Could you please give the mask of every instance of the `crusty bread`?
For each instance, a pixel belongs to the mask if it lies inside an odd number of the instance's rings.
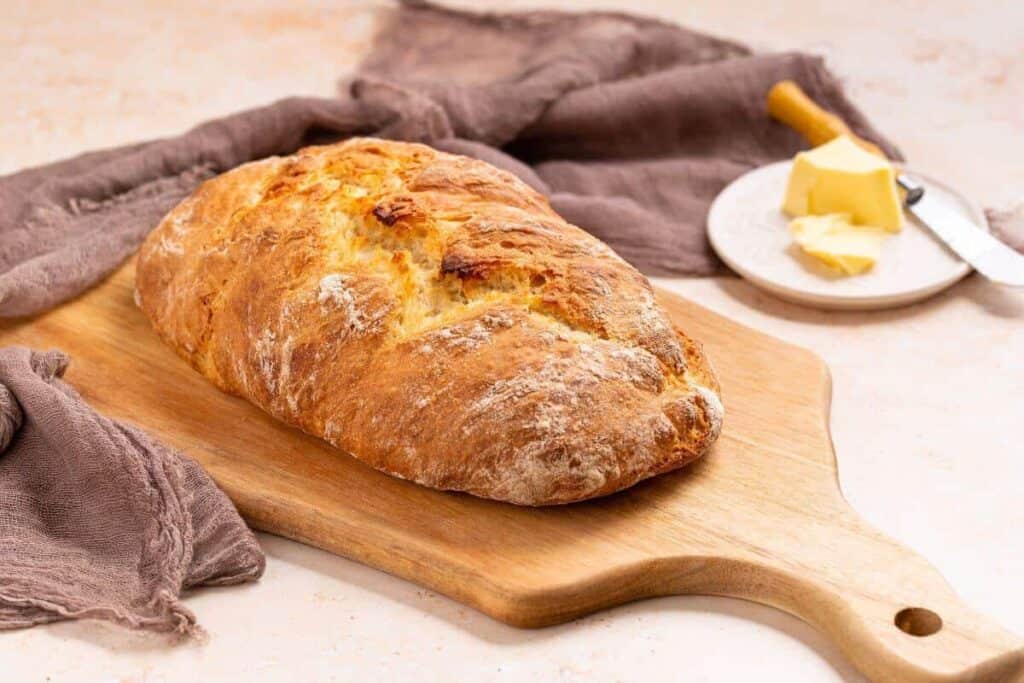
[[[160,335],[184,358],[222,390],[245,397],[278,418],[321,438],[377,469],[422,484],[525,505],[565,503],[608,494],[702,456],[719,433],[722,417],[717,382],[698,345],[670,324],[645,278],[600,242],[557,216],[542,196],[510,174],[479,161],[439,152],[424,145],[354,138],[339,144],[304,149],[293,156],[249,163],[208,181],[175,208],[146,240],[137,263],[137,301]]]

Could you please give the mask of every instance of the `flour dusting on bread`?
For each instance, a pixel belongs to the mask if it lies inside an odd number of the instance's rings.
[[[179,354],[223,389],[245,397],[283,421],[322,438],[381,471],[423,484],[526,505],[566,503],[615,492],[643,479],[682,466],[705,453],[721,431],[723,411],[714,374],[697,343],[672,327],[646,279],[598,240],[560,218],[541,195],[510,174],[482,162],[437,151],[423,145],[368,139],[355,139],[246,164],[205,183],[166,217],[144,244],[137,265],[137,302],[159,333]]]
[[[333,273],[320,279],[317,292],[317,301],[323,306],[333,306],[341,309],[349,323],[350,328],[357,333],[362,331],[365,327],[362,313],[352,293],[347,286],[348,276],[343,274]]]

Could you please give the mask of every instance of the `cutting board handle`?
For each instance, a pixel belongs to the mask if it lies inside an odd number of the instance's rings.
[[[679,593],[709,592],[745,598],[777,607],[806,620],[827,635],[859,669],[873,680],[913,683],[1001,683],[1024,680],[1024,642],[963,603],[940,574],[920,556],[869,527],[851,510],[823,520],[819,529],[793,525],[793,536],[798,537],[802,557],[793,558],[792,536],[786,548],[786,566],[774,560],[771,548],[763,548],[764,554],[741,560],[720,558],[683,572]],[[799,576],[791,569],[796,558],[802,566]]]

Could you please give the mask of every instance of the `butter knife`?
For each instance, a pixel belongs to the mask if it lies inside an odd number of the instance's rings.
[[[1024,257],[966,218],[954,208],[949,206],[944,198],[927,192],[926,188],[913,177],[900,173],[896,179],[897,185],[906,192],[904,203],[906,209],[938,237],[953,251],[984,276],[996,283],[1013,286],[1024,287]]]
[[[906,174],[898,173],[896,183],[907,192],[904,201],[905,208],[959,256],[983,275],[994,282],[1014,286],[1024,286],[1024,257],[966,218],[953,207],[948,206],[943,197],[928,193],[922,184]],[[771,115],[803,135],[813,147],[822,144],[839,135],[847,135],[869,152],[885,157],[884,152],[875,145],[858,137],[841,118],[823,109],[793,81],[781,81],[773,86],[767,96],[767,109]]]

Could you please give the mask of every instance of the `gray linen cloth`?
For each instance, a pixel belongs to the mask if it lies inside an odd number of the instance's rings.
[[[106,418],[91,410],[61,378],[68,359],[58,351],[40,353],[21,348],[0,349],[0,629],[24,627],[68,618],[95,618],[149,630],[192,633],[196,617],[178,600],[182,590],[193,586],[234,584],[258,578],[264,569],[264,556],[257,542],[228,499],[196,462],[156,442],[138,429]]]
[[[721,268],[705,237],[705,213],[717,191],[752,167],[791,156],[805,145],[797,134],[767,116],[764,95],[777,80],[793,79],[821,104],[844,118],[857,133],[880,144],[890,155],[899,156],[846,98],[840,84],[818,57],[798,53],[755,54],[742,45],[650,19],[610,13],[533,12],[518,14],[473,14],[410,1],[388,11],[366,62],[335,98],[293,98],[206,123],[182,135],[89,154],[0,178],[0,318],[41,312],[83,291],[121,263],[166,213],[202,180],[248,161],[354,135],[372,135],[427,142],[439,148],[483,159],[513,172],[547,195],[560,215],[597,236],[648,275],[708,275]]]
[[[705,238],[705,213],[716,192],[749,168],[791,156],[804,146],[800,137],[765,113],[765,93],[778,80],[794,79],[820,104],[842,116],[857,133],[899,156],[846,98],[840,84],[817,57],[798,53],[754,54],[746,46],[649,19],[611,13],[534,12],[504,15],[457,12],[419,1],[388,9],[368,59],[334,98],[292,98],[209,122],[177,136],[87,154],[0,178],[0,318],[37,315],[86,290],[126,260],[163,215],[205,179],[249,161],[355,135],[370,135],[427,142],[441,149],[477,157],[513,172],[548,196],[558,213],[602,239],[648,275],[708,275],[721,268]],[[66,361],[60,354],[8,349],[0,351],[0,628],[80,616],[107,618],[136,627],[188,630],[195,620],[176,598],[184,586],[246,581],[259,575],[264,562],[256,543],[224,496],[194,462],[159,445],[138,430],[96,415],[59,377]]]

